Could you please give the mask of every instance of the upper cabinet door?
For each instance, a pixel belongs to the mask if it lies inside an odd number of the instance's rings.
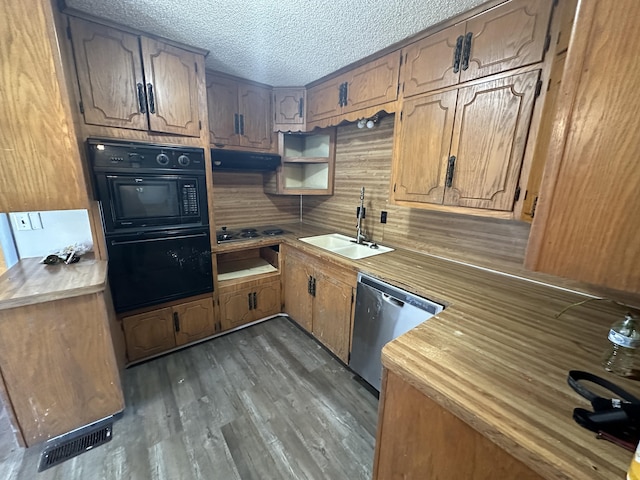
[[[141,37],[141,48],[145,71],[147,97],[149,112],[149,122],[151,130],[196,137],[200,136],[198,92],[198,60],[195,54],[150,38]]]
[[[442,204],[449,151],[455,116],[457,90],[413,98],[404,101],[401,114],[396,114],[396,142],[394,148],[393,175],[394,188],[392,194],[394,200]]]
[[[346,104],[341,113],[346,113],[382,104],[396,100],[398,93],[398,81],[401,52],[396,51],[377,60],[368,63],[358,68],[352,72],[348,83]]]
[[[140,54],[139,37],[111,28],[70,17],[69,19],[80,91],[84,109],[84,119],[87,124],[100,125],[141,130],[148,130],[148,124],[146,112],[147,106],[142,65]]]
[[[548,0],[512,0],[512,1],[483,13],[467,21],[465,40],[460,78],[462,82],[538,62],[543,59],[545,43],[549,24],[552,2]]]
[[[238,85],[236,81],[223,77],[212,75],[207,75],[207,92],[208,114],[210,137],[210,142],[219,146],[236,146],[240,145],[239,128],[238,103]]]
[[[310,88],[307,92],[307,100],[308,104],[307,115],[307,123],[327,118],[341,114],[342,110],[341,92],[340,85],[347,81],[346,77],[342,75]]]
[[[509,211],[513,208],[515,190],[517,186],[530,123],[539,71],[535,71],[459,89],[455,123],[451,145],[451,156],[455,158],[451,185],[445,192],[444,204],[467,207]]]
[[[271,146],[271,94],[270,89],[248,84],[240,84],[238,97],[239,107],[238,111],[240,116],[239,120],[241,137],[240,146],[269,150]]]
[[[306,93],[304,88],[274,88],[274,131],[297,131],[304,130],[305,120],[305,99]]]
[[[407,47],[406,51],[405,64],[403,70],[403,87],[404,97],[410,96],[457,84],[459,79],[462,49],[465,31],[465,24],[463,23],[448,28],[425,38]]]

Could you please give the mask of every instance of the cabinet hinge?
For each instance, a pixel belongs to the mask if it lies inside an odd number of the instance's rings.
[[[400,91],[400,83],[398,83],[397,88],[397,95],[399,95]]]
[[[198,67],[197,63],[194,63],[195,68],[195,72],[198,73]]]
[[[538,196],[536,196],[533,201],[532,206],[532,208],[530,214],[531,218],[534,218],[535,214],[535,211],[537,206]]]
[[[400,114],[400,121],[404,120],[403,119],[403,111],[401,111]]]
[[[546,37],[544,47],[543,53],[546,53],[549,49],[550,48],[551,36],[549,33]]]
[[[354,302],[354,293],[352,289],[351,296],[351,304],[355,303]]]
[[[537,85],[536,83],[535,98],[539,97],[540,94],[542,89],[542,84],[543,84],[542,80],[538,80]]]
[[[404,65],[403,64],[403,58],[404,56],[401,50],[400,55],[400,66]]]
[[[393,191],[395,194],[396,190],[396,183],[394,183]]]
[[[199,130],[203,129],[202,128],[202,123],[203,122],[199,121]]]
[[[69,40],[72,40],[72,34],[70,25],[67,25],[66,29],[66,33]]]
[[[516,202],[519,200],[521,192],[521,190],[520,186],[517,186],[515,190],[514,198],[514,202]]]
[[[79,101],[79,108],[81,113],[83,114],[85,113],[83,103],[82,101]]]

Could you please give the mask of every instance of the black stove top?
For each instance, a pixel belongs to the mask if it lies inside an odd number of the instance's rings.
[[[216,232],[217,243],[223,243],[253,239],[263,237],[274,237],[290,232],[288,232],[277,226],[264,226],[262,227],[249,227],[230,230],[224,227]]]

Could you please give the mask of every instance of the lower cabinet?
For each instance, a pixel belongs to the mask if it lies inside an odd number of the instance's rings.
[[[152,356],[182,345],[190,343],[205,338],[214,334],[216,330],[213,312],[213,298],[205,298],[126,317],[122,319],[127,349],[128,360],[133,361]]]
[[[346,364],[349,360],[351,337],[352,313],[356,281],[356,273],[348,269],[344,269],[334,266],[327,266],[317,259],[287,246],[284,257],[285,311],[295,321],[312,334],[324,345]]]
[[[373,480],[404,479],[425,479],[429,478],[452,479],[472,478],[476,480],[508,479],[529,480],[541,480],[542,477],[463,421],[392,372],[384,370],[374,464]]]
[[[228,330],[277,313],[281,312],[280,291],[280,277],[276,276],[263,280],[255,280],[227,286],[221,286],[219,291],[220,319],[222,331]]]

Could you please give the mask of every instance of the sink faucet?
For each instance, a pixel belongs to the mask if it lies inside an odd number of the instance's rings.
[[[364,200],[365,188],[362,186],[360,194],[360,206],[357,217],[357,223],[356,227],[357,231],[355,243],[359,244],[363,244],[363,242],[367,240],[367,236],[363,233],[362,224],[362,220],[364,216]]]

